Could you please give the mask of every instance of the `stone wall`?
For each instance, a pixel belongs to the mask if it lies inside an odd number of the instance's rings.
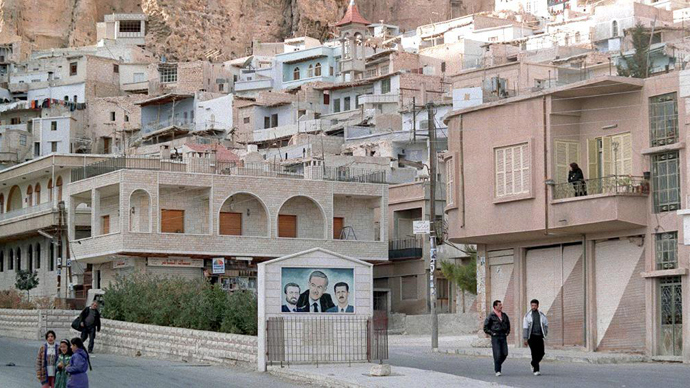
[[[256,363],[257,357],[257,338],[252,336],[230,334],[133,323],[103,319],[101,332],[97,335],[95,352],[118,354],[131,357],[140,356],[163,359],[221,364]],[[36,340],[42,339],[46,330],[55,330],[58,339],[75,337],[79,334],[70,328],[72,320],[80,313],[75,310],[18,310],[0,309],[0,336]]]

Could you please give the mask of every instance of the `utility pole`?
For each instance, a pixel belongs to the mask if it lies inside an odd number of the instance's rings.
[[[60,207],[58,207],[58,222],[57,239],[50,242],[56,248],[57,254],[57,294],[58,298],[61,298],[61,291],[63,275],[62,272],[62,231],[63,227],[62,222],[63,219]],[[50,260],[55,260],[55,258],[51,256]],[[49,188],[50,191],[54,190],[53,188]]]
[[[436,301],[437,297],[436,293],[434,276],[436,267],[436,216],[435,212],[436,166],[436,134],[434,116],[434,103],[429,101],[426,105],[428,121],[428,129],[430,156],[429,164],[430,200],[429,213],[431,229],[430,230],[430,257],[429,268],[430,272],[429,276],[431,321],[431,334],[432,350],[438,349],[438,317],[436,309]]]
[[[413,125],[413,142],[416,143],[416,100],[415,96],[412,97]]]

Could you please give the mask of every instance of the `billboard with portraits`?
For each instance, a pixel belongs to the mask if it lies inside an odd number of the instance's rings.
[[[281,313],[318,313],[351,314],[355,313],[354,291],[354,270],[350,268],[314,268],[292,267],[281,267],[281,284],[282,296]]]

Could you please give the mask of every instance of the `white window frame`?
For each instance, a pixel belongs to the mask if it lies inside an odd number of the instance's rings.
[[[455,171],[455,157],[450,157],[446,162],[446,207],[451,207],[455,205],[454,185],[455,181],[454,177]]]
[[[529,142],[525,142],[518,144],[494,148],[494,198],[499,199],[518,197],[531,194],[531,167],[532,163]],[[514,168],[515,162],[519,162],[520,168]],[[519,186],[515,184],[516,177],[520,182]],[[515,152],[519,153],[516,158]],[[510,159],[506,158],[510,155]]]

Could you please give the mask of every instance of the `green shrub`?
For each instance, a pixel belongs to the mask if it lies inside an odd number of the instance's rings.
[[[258,329],[258,306],[256,296],[251,291],[240,291],[232,294],[229,298],[229,305],[224,314],[220,331],[230,333],[257,335]]]
[[[241,334],[257,335],[257,300],[252,292],[242,292],[229,294],[221,289],[219,285],[212,285],[204,279],[188,280],[175,277],[171,278],[146,275],[131,275],[127,277],[118,277],[114,285],[106,290],[104,297],[104,306],[103,316],[106,318],[138,323]]]

